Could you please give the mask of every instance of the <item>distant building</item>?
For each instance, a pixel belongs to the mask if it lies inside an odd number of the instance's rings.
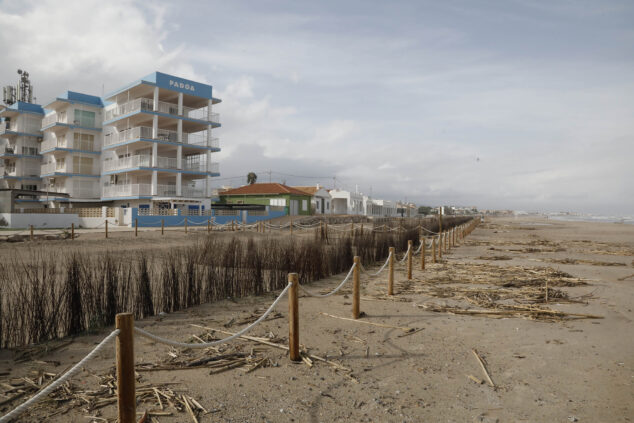
[[[220,192],[219,191],[220,203],[235,204],[256,204],[269,206],[273,209],[280,208],[284,208],[287,215],[310,215],[310,205],[312,196],[304,191],[278,183],[256,183]]]
[[[40,164],[41,160],[40,147],[40,142],[42,138],[41,123],[45,111],[38,105],[19,101],[7,107],[0,106],[0,188],[38,190],[42,188],[42,180],[40,176]],[[35,199],[29,200],[24,199],[24,201],[37,201]]]
[[[318,184],[314,186],[294,186],[293,188],[297,189],[311,195],[311,214],[331,214],[331,200],[332,198],[327,189],[325,189]]]
[[[331,204],[332,206],[332,213],[335,214],[360,215],[364,215],[363,194],[348,191],[344,190],[334,189],[329,191],[332,198]]]

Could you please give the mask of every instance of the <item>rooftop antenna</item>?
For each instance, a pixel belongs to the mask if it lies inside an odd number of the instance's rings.
[[[19,82],[14,86],[8,85],[3,88],[3,99],[4,103],[10,106],[18,102],[33,103],[33,87],[29,79],[29,73],[18,68],[17,72],[20,76]]]

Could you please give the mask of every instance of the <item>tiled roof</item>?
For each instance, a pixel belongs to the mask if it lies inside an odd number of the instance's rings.
[[[278,183],[257,183],[253,184],[247,185],[238,188],[229,190],[218,194],[222,196],[233,195],[247,195],[270,194],[276,195],[283,194],[292,194],[305,196],[310,194],[295,188]]]
[[[317,188],[316,186],[295,186],[291,188],[294,188],[312,196],[313,195],[321,188]]]

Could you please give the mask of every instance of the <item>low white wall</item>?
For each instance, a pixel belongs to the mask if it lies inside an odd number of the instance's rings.
[[[17,213],[0,213],[0,215],[8,224],[8,228],[28,228],[31,224],[35,228],[39,229],[58,228],[69,228],[73,222],[77,228],[79,221],[78,215],[72,214],[61,214]]]
[[[105,221],[108,220],[109,226],[113,226],[118,225],[118,220],[114,218],[92,217],[78,217],[80,228],[100,228],[105,226]]]

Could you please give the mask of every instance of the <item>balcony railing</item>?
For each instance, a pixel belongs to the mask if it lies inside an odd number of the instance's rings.
[[[42,164],[40,170],[41,174],[48,174],[56,172],[66,172],[66,165],[63,163],[59,164],[61,163],[51,162],[53,163]]]
[[[102,197],[111,197],[132,196],[147,195],[151,195],[151,184],[123,184],[121,185],[111,185],[103,187]]]
[[[153,164],[151,155],[136,155],[113,160],[108,160],[103,162],[103,169],[105,172],[143,167],[163,169],[178,169],[178,158],[157,156],[157,163],[155,167]],[[186,159],[183,159],[181,168],[185,170],[204,172],[207,172],[207,165],[204,163],[188,163]],[[219,168],[219,163],[210,163],[209,172],[217,173]]]
[[[0,155],[9,154],[16,154],[14,148],[6,145],[2,145],[4,146],[0,146]]]
[[[184,117],[217,123],[220,123],[219,117],[219,113],[209,113],[208,107],[204,107],[196,109],[183,106],[182,113],[179,113],[179,108],[177,104],[159,101],[155,111],[153,99],[143,98],[138,98],[125,103],[119,104],[105,113],[105,120],[107,121],[132,113],[140,111],[154,111],[165,114]]]
[[[182,186],[182,196],[185,197],[203,197],[204,195],[204,189],[198,188],[196,188],[192,186]]]
[[[147,139],[155,139],[161,141],[166,141],[174,143],[178,143],[178,135],[176,131],[171,131],[162,129],[158,129],[156,138],[153,135],[152,127],[136,127],[121,131],[117,133],[109,133],[104,136],[103,143],[104,147],[110,146],[129,141],[142,138]],[[184,144],[207,146],[207,134],[203,133],[182,134]],[[211,137],[209,147],[219,148],[219,142],[218,138]]]
[[[58,147],[63,148],[70,148],[66,146],[68,145],[67,141],[65,137],[58,137],[57,139],[53,138],[45,139],[40,145],[41,151],[47,151]]]
[[[174,185],[157,185],[157,195],[160,196],[176,196],[176,186]]]
[[[91,118],[81,119],[75,120],[73,116],[69,116],[65,113],[60,115],[56,111],[45,116],[42,120],[42,128],[44,128],[55,123],[72,124],[70,125],[89,127],[96,127],[95,120]]]

